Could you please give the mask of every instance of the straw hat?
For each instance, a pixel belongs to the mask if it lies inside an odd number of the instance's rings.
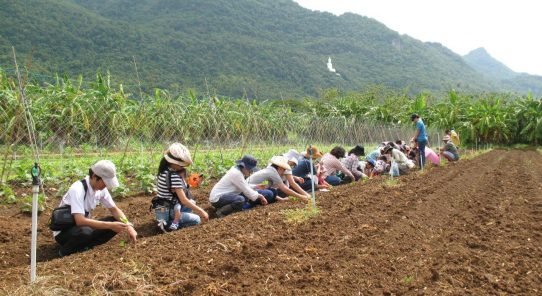
[[[277,166],[282,168],[286,170],[291,170],[291,168],[289,164],[288,165],[288,160],[286,157],[282,156],[275,156],[271,158],[270,163]]]
[[[323,156],[316,146],[311,146],[312,150],[312,159],[322,158],[321,157]],[[310,154],[309,147],[308,147],[306,151],[302,153],[303,156],[307,158],[308,158]]]
[[[191,165],[192,161],[190,153],[187,147],[179,143],[173,143],[169,148],[164,155],[164,157],[169,163],[176,164],[183,167],[187,167]]]

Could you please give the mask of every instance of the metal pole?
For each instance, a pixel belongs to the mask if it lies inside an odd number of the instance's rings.
[[[315,200],[315,191],[314,180],[313,178],[315,177],[313,167],[313,157],[312,145],[309,145],[309,158],[311,174],[311,178],[312,198],[312,206],[313,210],[316,209]]]
[[[31,171],[32,179],[32,191],[33,195],[32,204],[32,217],[31,240],[31,283],[34,283],[36,280],[36,260],[37,238],[37,226],[38,222],[37,218],[38,210],[38,196],[40,189],[40,176],[41,170],[38,164],[39,163],[35,163]]]

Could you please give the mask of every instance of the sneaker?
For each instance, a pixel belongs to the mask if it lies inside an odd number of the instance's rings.
[[[171,230],[177,230],[179,228],[179,224],[174,222],[173,221],[169,228]]]
[[[159,220],[158,223],[158,225],[157,225],[160,230],[165,233],[166,231],[165,226],[166,228],[166,222],[163,220]]]

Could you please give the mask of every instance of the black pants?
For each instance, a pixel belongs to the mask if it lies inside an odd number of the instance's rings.
[[[86,250],[98,245],[105,243],[114,237],[117,233],[109,229],[96,229],[86,226],[74,226],[70,228],[62,231],[54,238],[61,247],[60,252],[63,256]],[[114,217],[111,216],[99,219],[97,220],[101,221],[113,222],[117,220]]]

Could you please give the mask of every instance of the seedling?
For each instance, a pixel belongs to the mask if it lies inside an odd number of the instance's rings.
[[[320,209],[316,208],[309,207],[298,209],[287,209],[280,212],[285,216],[286,222],[296,224],[300,224],[305,222],[310,219],[319,215],[320,213]]]

